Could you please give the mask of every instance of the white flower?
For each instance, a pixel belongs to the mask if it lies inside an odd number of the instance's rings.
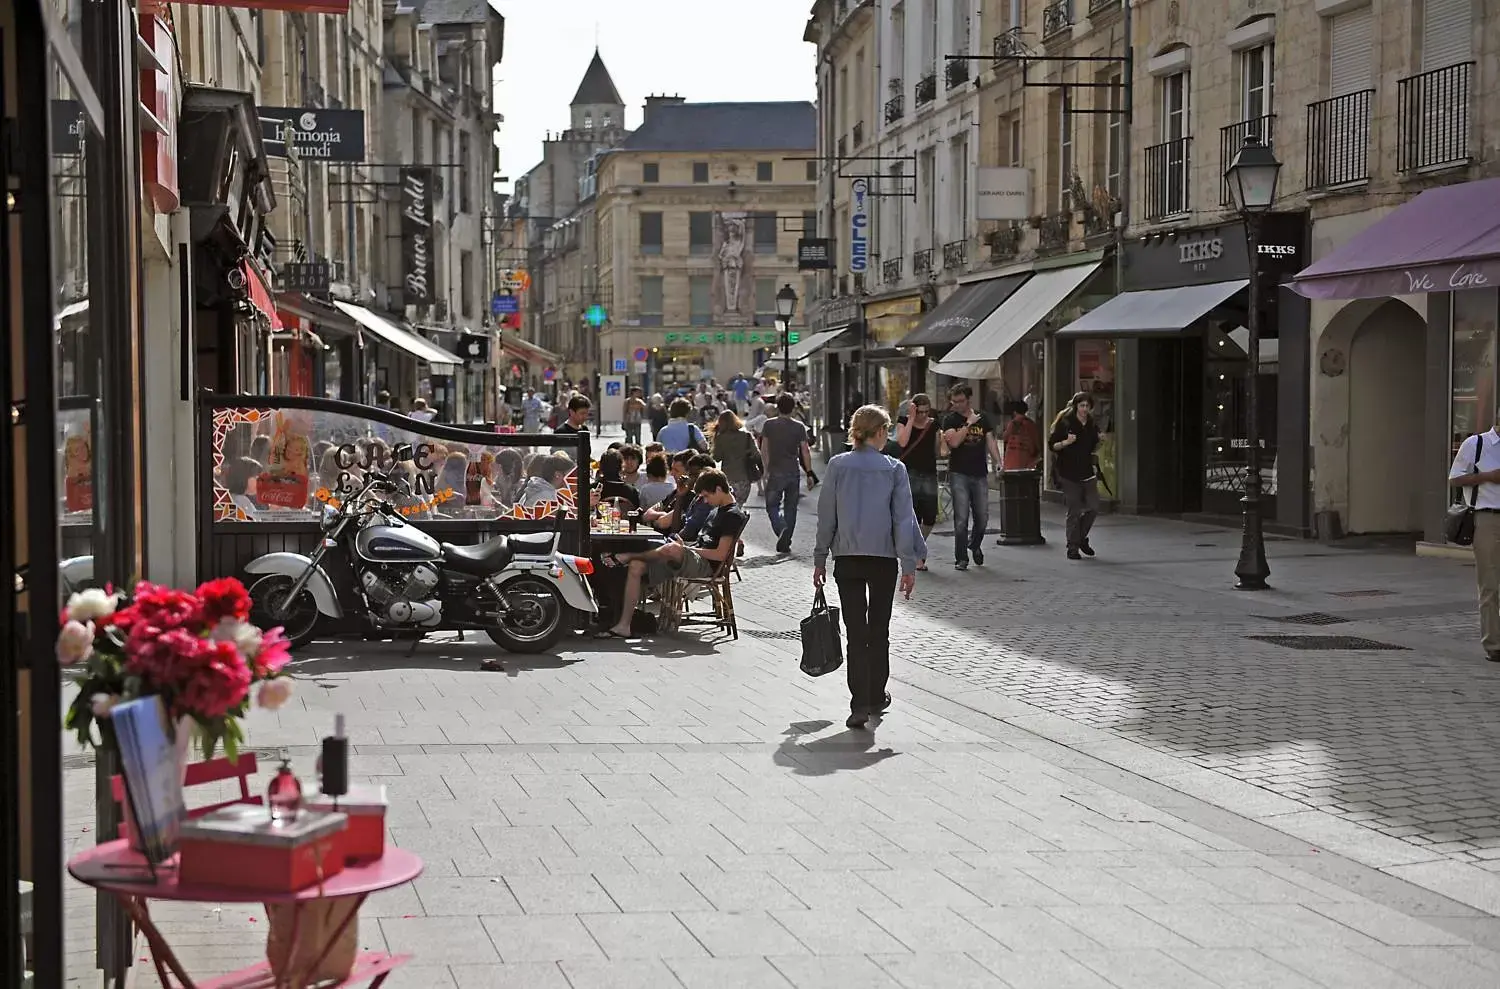
[[[91,655],[95,636],[95,627],[92,621],[85,623],[75,620],[69,620],[64,624],[57,638],[56,651],[59,663],[64,666],[72,666],[87,659]]]
[[[267,710],[276,710],[283,706],[290,698],[293,692],[293,688],[291,680],[287,678],[279,678],[262,682],[258,689],[256,701],[258,706]]]
[[[258,628],[246,622],[229,618],[221,619],[210,635],[213,640],[232,642],[247,662],[252,662],[259,653],[262,645],[262,634]]]
[[[92,713],[97,720],[111,717],[112,709],[120,703],[121,699],[118,695],[99,693],[91,696]]]
[[[88,589],[73,594],[69,597],[66,608],[66,618],[78,622],[91,622],[113,614],[117,610],[120,595],[108,593],[101,589]]]

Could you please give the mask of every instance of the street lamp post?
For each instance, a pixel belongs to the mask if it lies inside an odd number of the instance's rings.
[[[784,371],[783,390],[792,395],[792,363],[790,353],[790,325],[798,303],[798,295],[788,282],[775,297],[777,320],[781,327],[784,350]]]
[[[1270,570],[1265,554],[1261,498],[1262,484],[1258,397],[1260,353],[1260,304],[1261,290],[1258,259],[1258,249],[1261,217],[1274,203],[1281,164],[1258,136],[1248,135],[1225,173],[1236,205],[1244,219],[1249,270],[1247,331],[1246,422],[1247,463],[1244,489],[1242,543],[1235,571],[1238,589],[1251,590],[1267,589]]]

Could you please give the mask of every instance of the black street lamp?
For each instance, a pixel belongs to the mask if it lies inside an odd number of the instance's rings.
[[[790,353],[790,325],[798,303],[798,295],[788,282],[778,293],[775,298],[777,319],[782,331],[782,340],[784,348],[784,372],[783,389],[791,395],[792,363]]]
[[[1245,224],[1249,270],[1247,336],[1246,406],[1247,416],[1246,428],[1247,460],[1244,490],[1242,544],[1235,571],[1238,589],[1253,590],[1267,589],[1270,570],[1265,554],[1261,500],[1262,482],[1258,406],[1260,350],[1260,312],[1261,291],[1258,258],[1258,249],[1261,217],[1273,206],[1281,164],[1257,135],[1249,135],[1224,174]]]

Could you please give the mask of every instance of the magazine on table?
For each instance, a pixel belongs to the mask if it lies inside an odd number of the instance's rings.
[[[154,864],[164,862],[176,854],[181,824],[186,817],[181,773],[166,711],[160,697],[151,696],[120,704],[112,710],[111,717],[119,749],[127,799],[130,803],[138,838],[148,860]]]

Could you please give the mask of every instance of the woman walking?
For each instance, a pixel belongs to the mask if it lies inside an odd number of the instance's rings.
[[[744,428],[739,416],[733,410],[726,410],[720,414],[712,430],[711,457],[718,462],[730,485],[736,502],[743,508],[747,505],[751,484],[749,473],[749,460],[752,454],[757,454],[755,440]],[[737,554],[742,556],[746,553],[742,539],[737,545]]]
[[[883,407],[864,406],[852,414],[849,431],[853,449],[829,460],[820,497],[813,580],[815,587],[824,586],[827,556],[834,555],[834,576],[848,638],[847,669],[851,713],[845,725],[851,729],[865,728],[870,718],[878,718],[892,702],[886,688],[889,679],[890,621],[897,587],[909,599],[914,588],[917,561],[926,557],[926,546],[913,510],[912,493],[907,468],[899,461],[882,453],[890,432],[890,419]]]
[[[1048,442],[1055,455],[1053,471],[1064,494],[1066,513],[1067,558],[1073,561],[1096,554],[1089,541],[1089,535],[1100,506],[1097,466],[1094,457],[1100,439],[1097,425],[1092,418],[1092,400],[1087,393],[1079,392],[1073,396],[1068,407],[1062,410],[1054,420]]]
[[[910,416],[902,416],[898,421],[895,438],[899,451],[899,459],[907,469],[912,490],[914,512],[919,523],[924,541],[929,537],[936,522],[939,504],[937,468],[938,448],[938,432],[936,420],[932,416],[931,401],[929,395],[918,393],[910,399]],[[927,571],[926,560],[920,559],[916,568],[918,572]]]

